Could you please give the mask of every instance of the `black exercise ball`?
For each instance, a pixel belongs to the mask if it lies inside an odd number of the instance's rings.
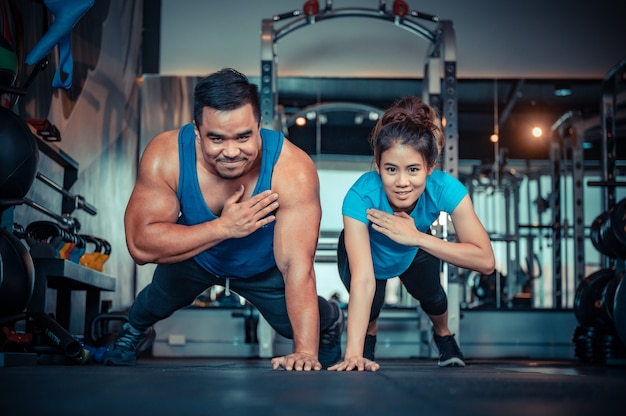
[[[10,110],[0,106],[0,199],[18,199],[24,197],[28,192],[35,178],[37,172],[39,156],[39,150],[37,146],[37,139],[23,120]]]
[[[5,229],[0,227],[0,317],[6,317],[18,314],[25,310],[29,303],[33,292],[34,282],[34,267],[32,259],[27,249],[21,241],[14,235]]]

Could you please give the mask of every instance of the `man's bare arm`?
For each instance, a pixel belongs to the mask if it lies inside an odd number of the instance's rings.
[[[294,354],[279,358],[280,361],[274,361],[274,368],[281,366],[287,369],[306,370],[313,369],[318,370],[322,367],[317,360],[319,341],[320,324],[314,266],[315,251],[317,246],[321,216],[321,209],[319,195],[319,181],[316,169],[309,156],[286,141],[283,157],[286,165],[280,166],[277,190],[281,196],[281,205],[276,215],[274,250],[278,267],[285,279],[287,308],[294,334]]]

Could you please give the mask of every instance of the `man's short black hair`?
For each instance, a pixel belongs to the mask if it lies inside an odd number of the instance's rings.
[[[247,77],[235,69],[229,68],[224,68],[200,80],[194,90],[194,120],[198,126],[201,124],[203,107],[209,107],[221,111],[229,111],[237,109],[247,104],[251,104],[257,122],[260,123],[261,118],[260,101],[258,89],[257,85],[250,83]]]

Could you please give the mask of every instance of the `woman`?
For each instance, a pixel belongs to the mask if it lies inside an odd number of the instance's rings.
[[[349,292],[347,344],[344,361],[329,368],[338,371],[377,371],[381,366],[374,361],[378,317],[383,306],[386,280],[398,276],[409,293],[419,301],[421,307],[432,321],[434,339],[440,353],[439,366],[465,366],[463,356],[448,326],[447,297],[440,283],[440,260],[459,267],[474,270],[487,275],[493,273],[495,261],[489,237],[473,208],[470,198],[464,185],[454,177],[435,168],[444,140],[440,121],[434,109],[415,96],[398,100],[387,110],[372,131],[370,141],[374,152],[375,170],[362,175],[349,190],[344,199],[342,209],[344,229],[339,238],[338,253],[338,265],[341,278]],[[451,215],[456,241],[445,241],[429,233],[430,226],[439,216],[442,211]]]

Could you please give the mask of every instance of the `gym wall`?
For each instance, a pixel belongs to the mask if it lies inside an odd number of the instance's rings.
[[[134,299],[135,277],[135,266],[126,249],[123,225],[124,210],[135,180],[138,150],[139,126],[139,97],[141,68],[142,0],[110,0],[96,2],[71,31],[71,41],[74,67],[72,87],[66,90],[53,88],[51,82],[58,63],[58,54],[56,46],[48,55],[50,66],[37,75],[26,96],[20,98],[14,109],[22,118],[46,119],[60,130],[62,140],[53,144],[79,164],[78,180],[70,189],[71,193],[82,196],[97,209],[97,215],[93,216],[79,209],[72,213],[81,225],[80,232],[104,238],[112,244],[111,256],[104,266],[104,272],[117,279],[115,292],[102,292],[102,298],[111,300],[115,311],[128,307]],[[18,5],[24,20],[24,51],[28,52],[43,35],[43,4],[35,1],[19,1]],[[36,180],[27,197],[60,214],[62,195]],[[15,208],[14,221],[25,226],[32,221],[52,219],[24,204]],[[63,183],[63,169],[41,154],[39,171],[58,183]],[[82,310],[72,310],[71,333],[82,334]],[[21,85],[33,68],[22,66],[17,84]],[[83,293],[74,293],[72,304],[83,305]],[[54,311],[54,296],[47,296],[50,300],[49,311]]]

